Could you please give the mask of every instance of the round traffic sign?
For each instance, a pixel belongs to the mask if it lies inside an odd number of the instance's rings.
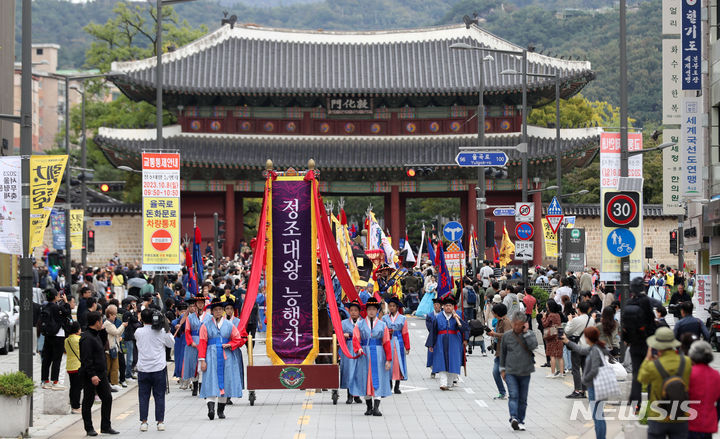
[[[521,216],[526,216],[530,214],[530,206],[526,204],[520,205],[519,212]]]
[[[630,256],[635,249],[636,245],[636,240],[633,232],[627,229],[620,228],[616,228],[609,233],[606,242],[606,246],[609,252],[614,256],[620,258]]]
[[[159,229],[154,232],[151,236],[151,244],[154,249],[158,251],[164,251],[168,249],[172,244],[172,237],[169,231],[163,229]]]
[[[606,209],[606,215],[611,222],[619,226],[624,226],[630,224],[636,217],[638,213],[638,208],[637,204],[633,198],[626,194],[617,194],[612,197],[607,204]]]
[[[528,240],[532,238],[534,234],[534,228],[532,224],[527,222],[522,222],[517,224],[515,231],[516,237],[521,240]]]

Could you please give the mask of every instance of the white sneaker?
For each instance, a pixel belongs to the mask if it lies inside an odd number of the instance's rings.
[[[118,391],[122,388],[119,386],[115,385],[111,385],[110,388],[111,388],[111,392],[115,393],[116,392],[120,392]]]
[[[143,432],[149,431],[148,430],[148,423],[146,422],[142,422],[140,427],[140,431]]]
[[[548,374],[544,377],[546,378],[550,378],[551,379],[556,377],[556,375],[554,374]]]
[[[526,431],[526,429],[524,423],[519,423],[518,426],[518,430],[521,431]]]
[[[49,381],[45,382],[43,382],[41,387],[43,388],[41,389],[52,389],[52,383]]]
[[[58,390],[56,391],[65,390],[66,387],[63,385],[59,383],[54,383],[51,387],[52,390]]]
[[[157,430],[160,431],[165,431],[165,426],[164,422],[159,422],[157,425]]]

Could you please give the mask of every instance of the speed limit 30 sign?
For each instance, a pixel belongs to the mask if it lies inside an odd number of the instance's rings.
[[[604,195],[604,227],[626,228],[637,227],[639,224],[640,195],[638,192],[623,191],[619,192],[606,192]]]

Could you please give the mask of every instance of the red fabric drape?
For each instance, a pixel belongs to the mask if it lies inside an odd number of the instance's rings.
[[[318,238],[322,271],[325,282],[327,303],[332,324],[336,335],[338,339],[340,348],[343,354],[351,359],[359,358],[362,354],[355,356],[350,352],[345,341],[342,325],[333,289],[327,253],[334,247],[336,253],[339,253],[334,240],[330,241],[326,239],[325,233],[318,233]],[[315,197],[316,220],[319,230],[328,225],[326,220],[327,216],[322,213],[326,213],[318,193],[316,189],[316,182],[313,181],[313,194]],[[336,271],[337,274],[345,270]],[[350,277],[345,273],[346,276]]]

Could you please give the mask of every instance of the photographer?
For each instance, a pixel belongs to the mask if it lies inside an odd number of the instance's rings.
[[[66,335],[66,329],[69,329],[69,324],[70,310],[64,299],[61,299],[57,291],[53,288],[49,288],[45,290],[47,302],[41,309],[38,325],[41,333],[45,338],[42,354],[41,374],[42,388],[46,389],[63,390],[66,388],[58,382],[61,362],[64,351],[64,342]],[[51,383],[49,378],[53,379]]]
[[[140,325],[137,318],[136,311],[136,303],[137,299],[134,296],[130,295],[122,301],[124,311],[122,315],[122,322],[127,324],[123,336],[126,352],[125,370],[120,372],[124,373],[127,380],[134,379],[133,372],[133,367],[135,355],[135,339],[134,335],[136,330]]]
[[[147,423],[150,395],[152,391],[155,407],[155,417],[158,431],[164,431],[165,394],[167,386],[167,371],[165,357],[165,348],[171,348],[174,344],[174,339],[169,330],[169,324],[162,312],[147,307],[141,313],[141,319],[145,326],[136,330],[134,335],[138,350],[138,360],[137,364],[138,376],[138,394],[140,410],[141,431],[147,431],[148,427]]]

